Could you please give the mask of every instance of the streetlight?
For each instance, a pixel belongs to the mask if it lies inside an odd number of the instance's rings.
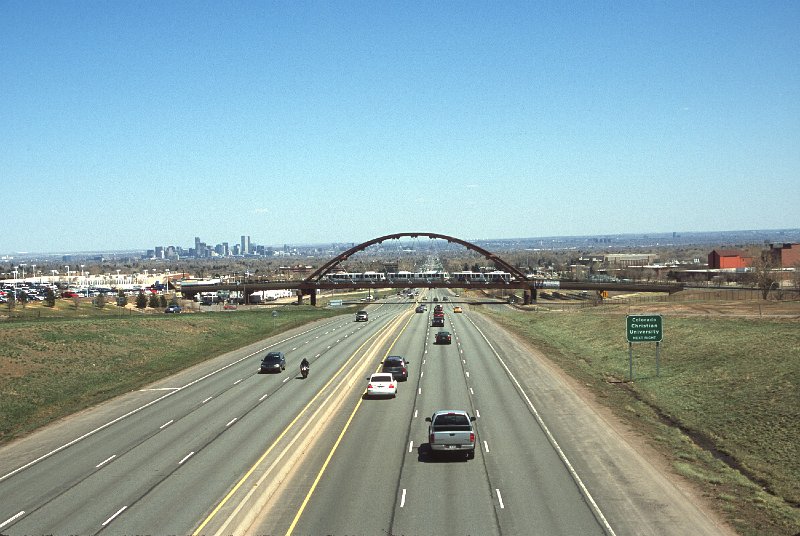
[[[11,271],[14,276],[14,300],[16,304],[17,298],[17,282],[18,270],[15,269]]]
[[[22,274],[22,280],[24,284],[25,278],[25,272],[24,268],[28,265],[24,263],[22,263],[18,266],[23,270],[21,270]]]
[[[33,272],[32,276],[35,281],[36,275],[36,264],[32,264]],[[41,281],[40,282],[41,284]]]
[[[83,270],[85,265],[81,264],[80,266],[81,270],[81,279],[83,280],[84,276],[84,270]],[[82,281],[82,284],[85,284],[85,282],[86,281]]]
[[[70,272],[69,265],[65,265],[66,270],[67,274],[67,284],[69,284]]]

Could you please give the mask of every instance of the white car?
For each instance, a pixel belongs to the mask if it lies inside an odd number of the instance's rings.
[[[386,396],[394,398],[397,393],[397,383],[394,379],[392,373],[375,373],[370,376],[366,393],[367,397],[371,397]]]

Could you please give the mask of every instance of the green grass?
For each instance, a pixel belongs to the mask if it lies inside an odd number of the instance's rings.
[[[0,443],[4,443],[60,418],[123,393],[133,390],[185,368],[223,353],[317,319],[333,316],[345,312],[290,305],[281,309],[277,317],[273,318],[270,310],[178,315],[150,314],[115,315],[96,310],[72,317],[48,318],[50,310],[37,319],[6,321],[0,323]]]
[[[625,338],[625,313],[584,309],[567,313],[515,312],[487,311],[494,318],[532,342],[566,371],[586,383],[617,413],[652,439],[652,443],[673,459],[675,472],[699,484],[710,497],[724,497],[719,508],[743,534],[794,534],[800,531],[800,387],[800,323],[797,318],[746,318],[664,315],[664,340],[660,345],[661,375],[656,377],[654,343],[634,344],[634,382],[618,383],[628,378],[628,345]]]

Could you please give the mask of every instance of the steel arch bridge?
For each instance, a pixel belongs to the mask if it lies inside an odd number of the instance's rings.
[[[525,274],[497,255],[477,245],[453,236],[435,233],[421,232],[405,232],[382,236],[362,243],[353,247],[331,259],[303,280],[298,287],[302,294],[311,296],[311,303],[315,305],[316,289],[343,288],[342,284],[335,284],[325,281],[325,276],[353,255],[375,245],[385,241],[403,238],[413,238],[426,237],[430,239],[439,239],[458,244],[478,253],[493,263],[498,268],[507,271],[514,279],[510,282],[505,282],[481,284],[481,288],[515,288],[524,290],[524,302],[528,303],[535,298],[535,290],[533,282],[529,282]],[[416,282],[412,284],[389,282],[378,282],[352,285],[359,288],[400,288],[410,286],[433,288],[443,287],[462,288],[470,285],[463,282]]]
[[[355,246],[333,258],[318,269],[305,279],[304,283],[318,282],[326,275],[334,269],[342,262],[346,260],[354,254],[364,250],[376,244],[389,240],[399,239],[405,237],[412,238],[427,237],[431,239],[440,239],[445,240],[450,243],[456,243],[474,251],[482,255],[488,260],[492,261],[497,266],[503,268],[518,280],[526,280],[526,275],[510,264],[498,256],[476,245],[461,239],[443,234],[419,232],[412,233],[397,233],[376,238]]]

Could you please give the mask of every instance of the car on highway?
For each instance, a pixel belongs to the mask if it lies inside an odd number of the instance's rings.
[[[444,317],[442,316],[434,316],[432,320],[431,327],[444,327]]]
[[[435,344],[451,344],[451,334],[446,331],[439,331],[435,337]]]
[[[355,321],[358,322],[367,322],[368,320],[368,314],[366,311],[362,310],[356,313]]]
[[[393,355],[387,357],[383,362],[382,372],[387,373],[391,373],[393,377],[396,381],[407,381],[408,377],[408,362],[401,356]]]
[[[434,297],[433,300],[434,302],[438,302],[439,301],[438,297]]]
[[[453,312],[456,313],[462,313],[463,311],[461,307],[460,306],[456,306],[453,308]]]
[[[181,313],[182,309],[180,305],[174,304],[170,304],[164,311],[164,313]]]
[[[397,382],[391,373],[374,373],[369,378],[366,393],[366,397],[396,397],[397,391]]]
[[[280,372],[286,368],[286,360],[283,352],[274,351],[266,354],[261,363],[259,373]]]
[[[474,458],[476,433],[473,423],[476,419],[463,410],[439,410],[434,412],[432,416],[425,419],[429,424],[428,436],[431,453],[452,452],[465,452],[468,459]]]
[[[416,313],[422,313],[426,312],[426,309],[424,305],[420,305],[415,308]]]

